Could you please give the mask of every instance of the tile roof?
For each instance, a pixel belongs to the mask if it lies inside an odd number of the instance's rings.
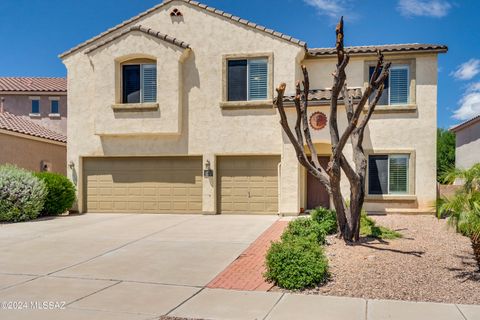
[[[309,91],[309,101],[315,104],[330,104],[332,89],[314,89]],[[353,100],[359,100],[362,96],[362,92],[361,88],[349,88],[348,90],[349,96],[353,98]],[[285,95],[284,98],[284,102],[288,105],[293,104],[295,95]],[[340,102],[342,99],[340,97]]]
[[[359,54],[357,55],[366,54],[375,54],[379,49],[384,53],[408,52],[410,51],[422,51],[444,53],[448,51],[448,47],[444,45],[432,44],[426,44],[414,43],[412,44],[394,44],[380,45],[360,46],[356,46],[346,47],[346,52],[352,55]],[[327,56],[336,55],[336,48],[313,48],[308,50],[309,56]]]
[[[124,31],[114,36],[109,38],[102,42],[88,49],[85,53],[87,54],[92,52],[98,49],[120,37],[121,37],[131,32],[136,31],[142,32],[174,45],[184,49],[190,48],[190,45],[185,42],[178,39],[162,33],[153,30],[153,29],[141,26],[142,25],[136,25],[124,30]]]
[[[0,77],[0,92],[67,92],[67,82],[66,78],[58,78],[36,77]]]
[[[63,134],[55,132],[40,125],[24,118],[11,114],[7,112],[2,112],[4,113],[0,113],[0,129],[11,131],[45,139],[66,143],[67,139]]]
[[[61,59],[79,50],[114,31],[133,23],[145,16],[163,7],[172,2],[177,1],[189,4],[198,8],[200,8],[220,16],[258,30],[276,37],[306,48],[306,42],[299,40],[287,35],[265,27],[217,9],[198,2],[193,0],[165,0],[164,2],[134,17],[123,22],[88,40],[65,52],[59,55]]]
[[[455,132],[461,131],[464,128],[473,124],[480,122],[480,114],[468,120],[453,127],[448,130]]]

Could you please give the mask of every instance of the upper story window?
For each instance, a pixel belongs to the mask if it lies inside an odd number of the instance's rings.
[[[32,99],[31,102],[31,114],[40,114],[40,100],[38,99]]]
[[[385,81],[384,90],[380,99],[377,105],[405,105],[410,103],[410,69],[408,65],[392,65],[390,71],[389,75]],[[375,68],[374,66],[369,66],[369,79],[373,73]],[[373,99],[373,96],[370,98]]]
[[[239,101],[262,100],[266,100],[268,96],[268,58],[255,58],[253,59],[242,59],[228,60],[228,77],[227,94],[228,101]]]
[[[146,63],[142,64],[122,64],[122,103],[149,103],[157,101],[157,71],[156,64],[152,63]]]
[[[388,155],[369,155],[368,172],[368,193],[372,195],[389,194],[408,194],[409,190],[409,160],[410,156],[407,154],[392,154]]]
[[[51,108],[50,113],[53,114],[57,114],[61,113],[59,111],[59,101],[57,100],[51,100]]]

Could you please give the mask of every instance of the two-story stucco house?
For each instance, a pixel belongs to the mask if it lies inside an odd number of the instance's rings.
[[[273,102],[277,85],[285,81],[291,93],[297,79],[301,78],[301,64],[305,64],[310,72],[312,90],[310,108],[313,139],[322,163],[326,163],[331,152],[328,124],[330,88],[336,59],[334,49],[308,49],[306,43],[224,12],[189,0],[167,0],[161,4],[63,53],[61,57],[68,70],[68,161],[72,163],[67,173],[78,187],[78,209],[83,212],[222,213],[240,213],[296,215],[300,212],[320,205],[329,206],[329,198],[298,162],[293,148],[279,125],[279,116]],[[437,55],[448,51],[444,45],[407,44],[348,48],[352,60],[347,69],[349,87],[352,95],[359,95],[367,80],[379,48],[393,65],[385,93],[368,127],[364,145],[369,157],[366,209],[373,212],[423,212],[429,210],[436,197],[436,160]],[[340,109],[340,125],[344,127],[346,120]],[[289,108],[289,117],[295,118],[294,108]],[[343,178],[345,194],[349,183]]]

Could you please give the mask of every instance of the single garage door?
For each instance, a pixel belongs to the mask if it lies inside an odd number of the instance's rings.
[[[87,212],[140,213],[183,213],[202,212],[202,158],[196,157],[129,158],[89,158],[84,161],[84,191],[86,208]]]
[[[220,213],[243,213],[266,214],[274,214],[278,213],[278,165],[280,162],[280,156],[248,156],[228,157],[226,156],[217,158],[218,180],[218,205]]]

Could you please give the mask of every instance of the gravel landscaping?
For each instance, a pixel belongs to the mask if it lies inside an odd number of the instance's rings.
[[[434,216],[417,215],[419,216],[390,215],[373,217],[379,224],[402,233],[403,238],[394,240],[382,241],[371,239],[362,239],[361,244],[354,246],[346,246],[343,241],[331,236],[326,249],[330,267],[331,280],[318,288],[303,291],[307,294],[315,294],[357,297],[372,299],[389,299],[470,304],[478,304],[480,300],[480,274],[477,269],[469,239],[458,234],[448,228],[445,220],[437,220]]]

